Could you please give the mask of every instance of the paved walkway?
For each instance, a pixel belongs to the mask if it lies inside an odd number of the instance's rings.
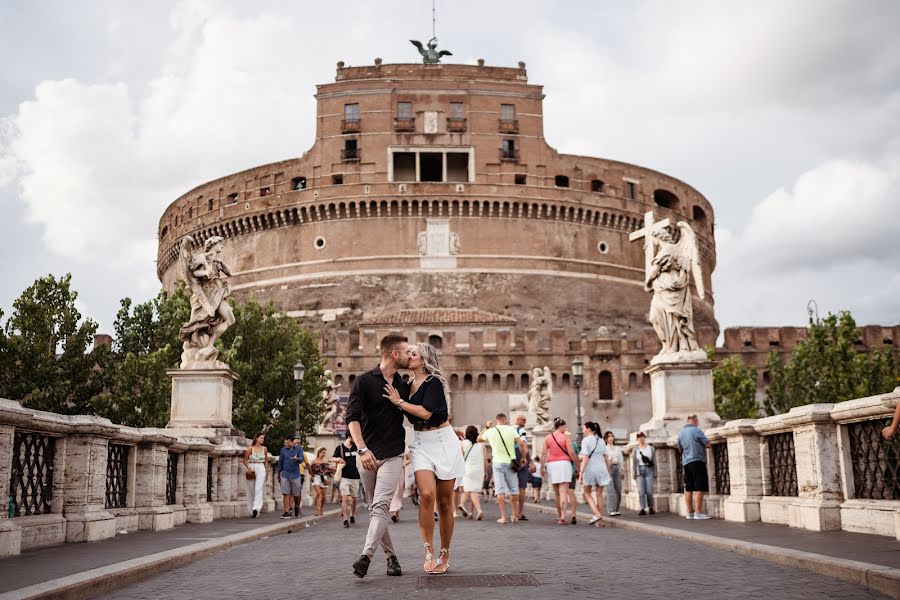
[[[328,518],[297,524],[292,535],[276,535],[230,548],[103,596],[108,600],[188,598],[192,600],[231,598],[388,598],[415,593],[443,599],[463,595],[496,598],[589,598],[656,597],[701,599],[738,598],[881,598],[885,597],[852,583],[684,539],[673,539],[645,531],[646,526],[663,526],[669,532],[699,533],[893,567],[900,567],[900,544],[890,538],[840,532],[808,532],[775,525],[730,523],[717,520],[696,523],[667,513],[644,518],[631,514],[617,520],[618,527],[599,529],[581,523],[577,527],[556,525],[554,515],[529,509],[529,522],[503,525],[495,523],[496,505],[488,505],[484,522],[458,519],[451,573],[443,576],[421,576],[421,555],[415,507],[407,506],[392,532],[405,573],[401,578],[386,578],[382,559],[378,555],[364,581],[352,576],[350,567],[362,544],[368,517],[362,513],[353,529],[342,529],[340,519]],[[205,525],[186,525],[167,532],[131,534],[92,544],[71,544],[29,551],[20,556],[0,560],[0,593],[155,553],[245,534],[280,523],[276,513],[257,519],[225,520]],[[510,581],[474,581],[470,578],[491,575],[531,576],[533,586],[509,586]],[[491,589],[471,584],[502,585]]]

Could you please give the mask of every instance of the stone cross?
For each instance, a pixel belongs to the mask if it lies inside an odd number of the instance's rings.
[[[655,249],[655,243],[653,237],[654,232],[664,229],[670,225],[670,220],[666,218],[656,223],[654,212],[650,211],[644,214],[644,228],[633,232],[629,236],[629,241],[635,241],[646,237],[645,246],[645,278],[650,271]]]

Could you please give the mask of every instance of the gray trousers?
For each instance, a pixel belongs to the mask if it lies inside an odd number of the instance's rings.
[[[359,468],[361,481],[364,487],[369,508],[370,518],[366,539],[362,554],[372,558],[379,542],[388,558],[395,554],[389,533],[389,526],[390,522],[389,511],[392,499],[403,471],[404,456],[400,455],[376,462],[376,471],[371,471],[363,468],[360,461]]]
[[[654,508],[653,489],[653,471],[650,467],[640,466],[638,468],[637,483],[640,502],[641,509]]]
[[[609,471],[610,471],[611,483],[606,487],[607,499],[607,509],[609,513],[618,512],[621,504],[622,490],[622,482],[620,472],[619,464],[611,464]]]

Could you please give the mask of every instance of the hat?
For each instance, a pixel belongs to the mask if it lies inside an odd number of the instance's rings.
[[[641,431],[642,432],[638,432],[636,437],[646,437],[645,433]]]

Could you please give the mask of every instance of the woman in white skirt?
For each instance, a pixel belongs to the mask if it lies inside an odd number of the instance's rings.
[[[410,446],[411,462],[419,492],[419,526],[425,549],[424,570],[428,573],[439,574],[448,571],[450,556],[449,551],[454,525],[453,493],[456,479],[465,476],[464,460],[458,437],[450,425],[448,408],[449,384],[440,369],[437,349],[427,344],[420,343],[410,347],[408,368],[413,371],[414,378],[411,388],[409,401],[404,401],[390,383],[385,386],[386,397],[405,412],[415,431],[413,442]],[[438,558],[434,558],[433,545],[435,501],[438,509],[441,545]]]
[[[589,421],[583,425],[583,438],[580,455],[582,459],[580,467],[579,476],[583,486],[584,498],[594,515],[588,524],[595,524],[599,527],[604,527],[602,516],[604,508],[604,489],[610,482],[610,459],[606,452],[606,446],[601,436],[601,429],[598,423]]]
[[[569,486],[574,474],[573,466],[578,460],[570,439],[566,435],[566,421],[557,416],[553,421],[554,431],[545,439],[542,454],[543,473],[544,477],[553,487],[558,515],[558,524],[568,525],[565,516],[568,506],[568,494]]]
[[[462,492],[458,509],[462,515],[471,519],[474,511],[476,520],[483,520],[480,494],[483,484],[487,461],[483,445],[477,441],[478,431],[476,427],[469,425],[466,430],[465,437],[462,443],[462,449],[465,467],[465,474],[462,480]],[[466,504],[471,501],[473,508],[472,512],[466,510]]]
[[[248,510],[250,510],[253,518],[257,517],[261,510],[263,504],[265,483],[268,476],[267,449],[264,444],[264,433],[259,433],[253,440],[251,446],[246,449],[243,456],[243,464],[246,470],[247,498]]]

